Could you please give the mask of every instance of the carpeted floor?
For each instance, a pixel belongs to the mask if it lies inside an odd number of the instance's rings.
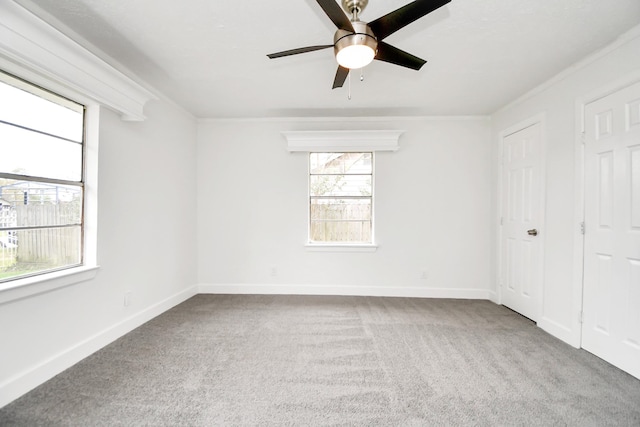
[[[574,349],[540,330],[531,322],[505,308],[486,301],[357,297],[199,295],[154,319],[0,410],[0,426],[102,426],[329,425],[440,426],[445,425],[640,426],[640,381],[584,351]]]

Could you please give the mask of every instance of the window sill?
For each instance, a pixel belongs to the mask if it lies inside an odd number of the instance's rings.
[[[378,246],[374,244],[329,244],[307,243],[305,247],[307,251],[316,252],[374,252],[377,250]]]
[[[72,285],[92,279],[96,276],[99,266],[80,266],[66,269],[10,281],[5,283],[0,283],[0,304],[9,302],[40,294],[48,292],[64,287]]]

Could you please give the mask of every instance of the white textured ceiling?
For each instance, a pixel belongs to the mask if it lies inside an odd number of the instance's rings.
[[[88,46],[99,49],[106,60],[123,66],[198,117],[243,117],[363,115],[480,115],[489,114],[591,53],[615,40],[619,35],[640,23],[640,0],[456,0],[391,35],[384,41],[429,61],[419,72],[377,61],[364,69],[364,83],[357,72],[351,75],[351,101],[347,97],[348,81],[342,89],[330,89],[337,66],[331,49],[271,60],[265,54],[304,46],[331,43],[335,27],[314,0],[257,0],[241,1],[199,0],[16,0]],[[406,4],[409,0],[371,0],[360,19],[371,21]]]

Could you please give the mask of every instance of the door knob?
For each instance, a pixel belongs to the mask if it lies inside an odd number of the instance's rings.
[[[537,229],[529,229],[531,230],[527,230],[528,235],[533,236],[537,236],[538,232]]]

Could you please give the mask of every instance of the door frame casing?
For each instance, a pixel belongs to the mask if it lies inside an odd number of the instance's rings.
[[[581,348],[582,342],[582,323],[584,280],[584,235],[582,229],[585,219],[585,168],[585,143],[586,121],[585,113],[587,105],[628,87],[640,81],[640,69],[586,94],[575,101],[575,150],[574,167],[575,173],[574,180],[575,186],[574,209],[574,232],[573,245],[574,249],[572,294],[573,318],[569,332],[566,337],[560,337],[575,348]]]
[[[504,282],[502,261],[503,257],[503,226],[502,221],[505,195],[503,191],[504,159],[504,139],[517,132],[538,124],[540,128],[539,152],[540,156],[539,161],[540,185],[538,198],[539,212],[539,223],[537,227],[541,230],[537,267],[540,273],[536,290],[536,312],[538,325],[542,321],[543,317],[544,279],[545,278],[544,261],[544,253],[546,229],[545,224],[546,202],[546,113],[542,112],[514,124],[499,132],[499,166],[497,200],[498,206],[497,231],[497,276],[498,280],[497,287],[497,303],[502,305],[502,289]]]

